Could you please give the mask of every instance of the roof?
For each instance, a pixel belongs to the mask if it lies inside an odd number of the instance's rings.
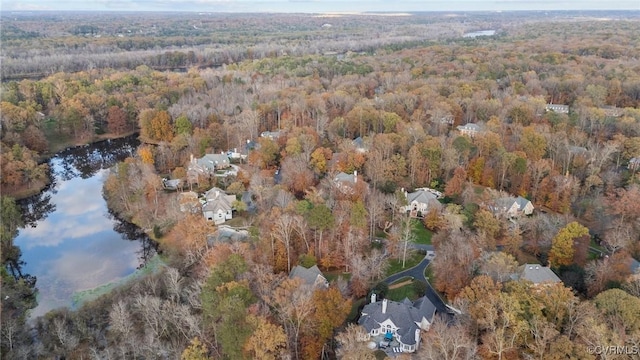
[[[431,192],[423,189],[410,193],[407,194],[407,200],[409,204],[413,203],[414,202],[428,204],[433,201],[438,199],[438,196]]]
[[[535,284],[546,283],[557,283],[561,282],[560,278],[548,267],[543,266],[539,264],[524,264],[521,268],[520,275],[520,279],[531,281]]]
[[[521,196],[518,196],[515,200],[515,201],[517,204],[520,211],[523,211],[527,204],[531,203],[530,202],[529,200]]]
[[[347,182],[354,183],[357,177],[357,173],[352,174],[348,174],[343,172],[339,172],[335,177],[335,181],[338,182]]]
[[[481,127],[477,124],[473,123],[467,123],[469,124],[462,125],[457,127],[458,130],[475,131],[481,131]]]
[[[551,110],[555,112],[566,113],[568,113],[569,109],[569,106],[567,105],[553,104],[547,104],[546,106],[546,110]]]
[[[204,156],[196,160],[195,161],[198,166],[209,171],[213,171],[216,167],[224,165],[229,165],[229,158],[227,154],[207,154]]]
[[[518,207],[518,211],[524,211],[525,208],[530,201],[527,199],[520,196],[516,197],[508,196],[510,197],[504,197],[496,200],[495,202],[497,210],[500,210],[500,208],[510,209],[515,203]]]
[[[420,328],[419,324],[424,318],[431,322],[435,314],[436,309],[432,302],[426,297],[422,297],[411,304],[410,300],[405,298],[402,302],[391,301],[386,299],[365,305],[360,318],[358,324],[363,326],[369,333],[372,329],[379,328],[381,322],[389,320],[398,327],[397,332],[400,336],[403,344],[412,345],[416,344],[415,331]],[[385,313],[382,312],[383,304],[386,300],[387,304]]]
[[[298,265],[291,270],[289,277],[292,278],[297,277],[302,279],[307,285],[314,286],[321,284],[323,285],[326,284],[326,279],[321,272],[316,264],[309,268]]]
[[[570,153],[575,154],[582,154],[588,151],[587,150],[585,147],[575,146],[569,146],[568,149]]]
[[[205,193],[205,197],[207,200],[203,207],[203,211],[211,211],[215,212],[221,210],[225,212],[233,209],[232,205],[236,198],[235,195],[228,195],[218,188],[214,187]]]
[[[633,258],[631,258],[631,260],[629,268],[631,273],[633,274],[640,273],[640,262],[637,260]]]
[[[260,136],[262,137],[266,137],[271,139],[275,139],[279,137],[281,134],[281,132],[279,131],[263,131]]]

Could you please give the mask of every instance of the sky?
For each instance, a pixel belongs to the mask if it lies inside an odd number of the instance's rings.
[[[431,11],[500,11],[523,10],[640,10],[640,0],[448,0],[421,0],[304,0],[0,0],[0,11],[66,10],[99,11],[178,11],[201,12],[286,12],[320,13],[329,12],[360,12],[371,11],[386,12]]]

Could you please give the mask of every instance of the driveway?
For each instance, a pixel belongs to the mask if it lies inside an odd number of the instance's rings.
[[[431,258],[425,257],[420,263],[415,266],[392,275],[383,280],[382,281],[389,285],[398,280],[405,277],[411,277],[426,283],[426,290],[424,295],[433,303],[439,313],[453,315],[453,311],[448,308],[445,303],[429,282],[424,275],[426,268],[430,263]],[[420,245],[423,246],[433,246],[429,245]]]

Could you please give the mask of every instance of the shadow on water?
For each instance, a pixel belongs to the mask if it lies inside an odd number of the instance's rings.
[[[114,231],[122,235],[122,239],[132,241],[140,241],[142,246],[138,252],[138,257],[141,261],[141,263],[138,267],[138,269],[143,267],[155,254],[159,253],[158,244],[149,237],[142,229],[131,223],[121,219],[111,210],[109,210],[109,218],[114,219]]]
[[[35,227],[39,221],[43,220],[51,213],[56,210],[56,205],[51,203],[51,195],[57,193],[57,185],[59,181],[66,181],[78,177],[85,179],[95,176],[98,171],[109,168],[133,155],[140,143],[135,134],[124,138],[106,140],[82,146],[65,149],[48,161],[50,184],[38,194],[18,201],[22,211],[25,226]]]

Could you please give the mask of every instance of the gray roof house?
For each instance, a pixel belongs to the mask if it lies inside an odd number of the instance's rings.
[[[488,207],[497,215],[505,216],[509,218],[516,218],[522,215],[530,215],[533,213],[534,207],[532,203],[527,199],[520,196],[516,197],[504,197],[496,200],[494,204]]]
[[[404,192],[407,200],[407,204],[404,208],[405,212],[410,212],[412,216],[416,216],[418,211],[419,212],[424,215],[428,211],[430,206],[439,206],[440,204],[437,199],[443,195],[441,193],[435,190],[427,188],[417,188],[413,193]]]
[[[358,172],[354,170],[353,174],[349,174],[342,172],[338,173],[334,178],[333,185],[341,192],[345,194],[352,194],[354,191],[354,187],[356,183],[357,185],[358,179]]]
[[[550,284],[557,283],[561,282],[560,278],[548,267],[543,266],[539,264],[523,264],[519,269],[519,279],[522,279],[530,281],[535,285],[542,284]]]
[[[467,123],[469,124],[462,125],[457,127],[457,129],[462,135],[466,135],[470,137],[473,137],[479,133],[483,130],[481,126],[477,124],[471,123]]]
[[[368,146],[363,138],[359,136],[353,140],[352,141],[353,146],[355,147],[356,151],[363,153],[368,151]]]
[[[268,139],[274,140],[278,139],[282,134],[282,132],[278,130],[279,131],[265,131],[260,134],[261,137],[270,138]]]
[[[309,268],[298,265],[291,270],[289,277],[292,278],[296,277],[302,279],[306,285],[313,287],[322,287],[326,288],[329,285],[327,280],[317,266],[316,264]]]
[[[233,218],[232,212],[233,210],[233,203],[237,198],[233,195],[228,195],[218,188],[214,187],[205,193],[205,197],[206,201],[202,207],[203,214],[207,220],[212,221],[216,224],[220,224]]]
[[[219,154],[207,154],[201,158],[197,159],[191,156],[190,162],[188,168],[189,171],[194,171],[203,174],[214,174],[216,170],[227,168],[230,166],[229,157],[226,153],[221,153]]]
[[[381,301],[375,301],[375,293],[372,296],[372,302],[364,306],[359,319],[358,324],[364,327],[370,337],[383,336],[392,336],[399,342],[399,350],[403,352],[415,352],[419,347],[421,330],[428,331],[434,317],[436,310],[435,305],[426,297],[422,297],[413,302],[406,298],[402,302],[398,302],[385,299]]]

